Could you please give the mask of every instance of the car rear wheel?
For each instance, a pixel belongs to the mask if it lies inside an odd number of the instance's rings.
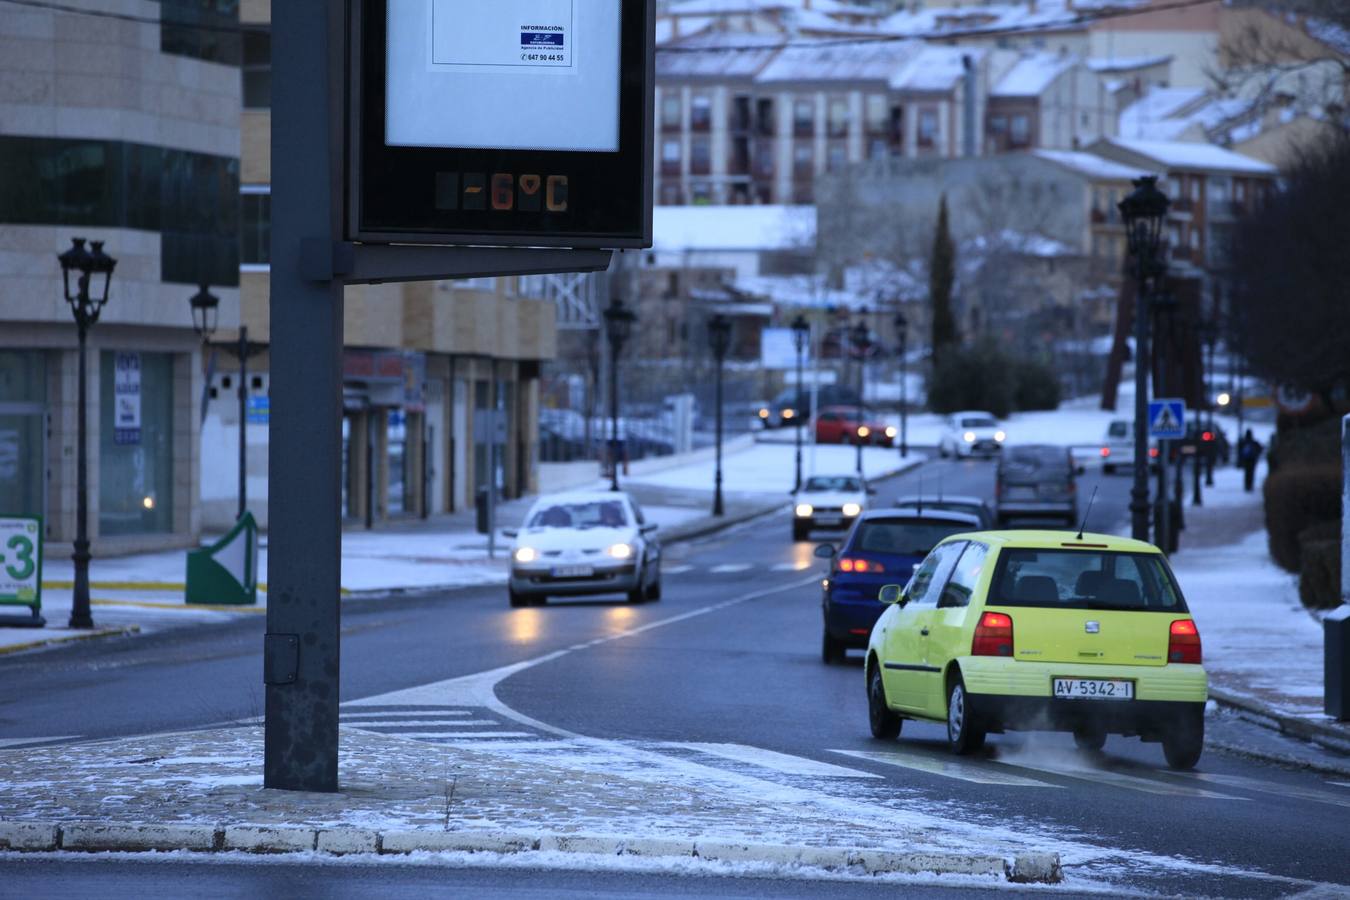
[[[520,608],[530,605],[529,599],[515,591],[514,589],[508,588],[509,605],[513,608]]]
[[[967,697],[962,680],[959,675],[949,688],[948,701],[947,730],[949,747],[958,755],[966,755],[979,749],[985,744],[986,733],[976,726],[968,706]]]
[[[794,541],[803,541],[808,539],[809,535],[809,523],[803,522],[794,522],[792,528],[792,536]]]
[[[1075,729],[1073,733],[1074,741],[1079,750],[1087,752],[1098,752],[1102,750],[1108,736],[1104,729],[1087,727]]]
[[[1116,467],[1114,464],[1103,464],[1102,470],[1103,474],[1110,475],[1115,473]]]
[[[844,658],[845,652],[841,642],[831,637],[829,633],[828,629],[824,629],[822,639],[822,660],[826,665],[842,662]]]
[[[646,599],[650,601],[660,601],[662,593],[662,584],[659,574],[651,586],[647,589]]]
[[[1183,717],[1175,723],[1171,730],[1164,735],[1162,739],[1164,754],[1169,767],[1176,770],[1188,770],[1194,768],[1202,755],[1204,739],[1203,709],[1194,713]]]
[[[875,739],[893,740],[899,736],[902,725],[902,719],[888,708],[886,702],[880,667],[874,663],[868,681],[868,707],[870,732]]]

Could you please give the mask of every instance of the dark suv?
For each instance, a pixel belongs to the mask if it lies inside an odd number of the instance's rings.
[[[811,416],[811,389],[805,389],[800,394],[793,388],[782,391],[769,405],[758,409],[758,415],[765,428],[805,425]],[[822,385],[817,389],[819,405],[823,408],[829,406],[860,406],[860,398],[854,389],[838,385]]]
[[[1077,501],[1076,476],[1079,471],[1068,448],[1051,445],[1022,445],[1005,448],[997,469],[995,493],[998,521],[1001,527],[1016,518],[1052,518],[1060,520],[1070,527],[1077,525]]]

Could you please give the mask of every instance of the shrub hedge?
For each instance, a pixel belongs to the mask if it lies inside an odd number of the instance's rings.
[[[1325,522],[1308,528],[1301,533],[1299,542],[1301,566],[1299,582],[1300,600],[1305,607],[1312,609],[1327,609],[1337,607],[1341,602],[1341,547],[1339,522]]]
[[[1340,466],[1327,465],[1305,466],[1285,465],[1268,476],[1263,487],[1266,525],[1271,555],[1277,564],[1291,572],[1298,573],[1302,571],[1300,537],[1310,526],[1340,521],[1342,481]]]
[[[1051,410],[1057,408],[1061,398],[1058,378],[1053,368],[1037,361],[1011,359],[993,341],[982,341],[973,345],[946,349],[936,364],[929,384],[928,405],[934,412],[945,413],[964,410],[986,410],[1001,419],[1014,410]]]

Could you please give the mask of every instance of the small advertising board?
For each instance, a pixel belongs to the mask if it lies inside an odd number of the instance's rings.
[[[651,245],[654,3],[646,0],[354,0],[351,27],[347,239],[360,242],[592,248],[637,248]]]
[[[42,528],[41,518],[34,516],[0,516],[0,614],[12,607],[26,607],[31,615],[24,621],[15,623],[11,621],[4,624],[41,624]]]

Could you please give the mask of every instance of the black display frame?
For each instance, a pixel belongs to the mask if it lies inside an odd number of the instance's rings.
[[[385,142],[388,0],[351,0],[349,32],[346,236],[353,242],[520,247],[524,246],[617,249],[648,248],[652,242],[653,143],[655,0],[621,0],[619,149],[615,152],[388,146]],[[481,211],[437,206],[437,175],[485,174],[490,195],[493,175],[567,176],[567,210],[559,212],[492,209],[491,199]],[[463,199],[457,182],[454,192]]]

